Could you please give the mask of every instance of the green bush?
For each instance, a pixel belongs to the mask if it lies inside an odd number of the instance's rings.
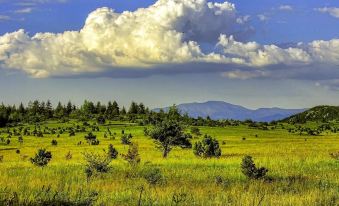
[[[108,150],[108,156],[112,159],[116,159],[118,155],[118,151],[114,148],[112,144],[110,144]]]
[[[203,157],[205,158],[216,157],[220,157],[221,155],[221,150],[219,146],[219,144],[217,140],[208,135],[205,135],[203,140],[195,143],[193,147],[193,153],[197,156]]]
[[[194,135],[199,136],[201,135],[200,129],[197,127],[192,127],[191,129],[191,133]]]
[[[140,163],[141,159],[138,151],[138,145],[136,144],[130,144],[129,147],[127,154],[124,154],[122,155],[123,159],[127,161],[130,165],[134,166]]]
[[[268,172],[268,169],[264,168],[266,167],[257,168],[251,156],[245,156],[242,160],[241,166],[242,172],[242,173],[250,179],[261,179],[265,177],[267,172]]]
[[[142,171],[142,177],[146,180],[148,184],[153,185],[153,186],[162,183],[164,179],[163,175],[160,169],[160,168],[152,166],[146,166]]]
[[[65,155],[65,159],[68,160],[72,159],[73,156],[71,152],[70,151]]]
[[[131,140],[133,136],[131,135],[133,134],[124,134],[126,133],[122,134],[121,139],[121,143],[127,145],[131,144]]]
[[[52,155],[50,151],[46,151],[46,149],[39,149],[34,158],[31,158],[31,160],[32,164],[33,164],[39,167],[43,167],[47,165],[50,161],[52,159]]]
[[[23,137],[21,136],[18,137],[18,142],[21,144],[23,144]]]
[[[107,155],[102,155],[90,153],[85,153],[84,156],[87,163],[85,170],[86,175],[88,180],[94,175],[98,173],[108,173],[111,168],[109,165],[111,161],[111,157],[110,159]]]
[[[95,135],[91,132],[89,132],[88,135],[85,136],[86,141],[91,145],[99,145],[100,141],[97,139],[96,135]]]
[[[53,139],[51,142],[51,143],[53,146],[57,146],[58,142],[57,141]]]

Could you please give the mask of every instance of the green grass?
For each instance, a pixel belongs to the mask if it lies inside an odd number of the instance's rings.
[[[100,140],[99,146],[77,145],[80,140],[85,144],[84,136],[88,133],[77,133],[75,137],[69,137],[67,131],[58,138],[54,135],[45,135],[41,138],[30,136],[24,136],[24,142],[21,146],[17,141],[17,137],[12,136],[10,145],[0,144],[0,156],[3,155],[3,161],[0,166],[0,196],[10,196],[15,191],[21,200],[26,199],[34,200],[41,194],[42,188],[50,186],[52,191],[63,191],[67,198],[76,199],[81,191],[84,197],[95,190],[99,195],[94,205],[138,205],[141,187],[144,187],[142,198],[142,205],[249,205],[337,205],[339,190],[339,161],[333,158],[328,154],[339,151],[338,134],[331,133],[318,136],[302,136],[288,133],[286,129],[279,129],[266,131],[250,129],[246,126],[228,127],[200,127],[201,133],[211,135],[219,140],[223,155],[218,159],[203,159],[195,157],[191,149],[174,148],[167,159],[162,159],[162,153],[155,148],[154,142],[143,134],[143,127],[118,122],[114,122],[107,126],[100,126],[100,132],[93,132]],[[161,169],[166,181],[161,185],[151,186],[141,177],[126,178],[127,164],[120,156],[111,163],[112,169],[109,173],[96,177],[87,183],[84,171],[86,163],[83,156],[84,152],[103,153],[104,148],[107,152],[108,144],[113,144],[120,154],[127,152],[128,146],[120,144],[121,129],[133,134],[133,142],[138,144],[141,158],[140,171],[145,163],[156,165]],[[263,166],[269,169],[268,173],[273,181],[249,180],[241,173],[240,165],[241,160],[246,155],[251,155],[258,166]],[[45,148],[52,152],[53,158],[46,168],[38,168],[30,163],[29,157],[33,157],[39,148]],[[42,125],[52,128],[73,126],[76,122],[65,123],[49,122]],[[112,133],[116,133],[116,139],[104,138],[104,133],[108,126]],[[222,184],[217,185],[214,179],[220,175],[224,180]],[[65,156],[70,151],[73,155],[72,160],[66,160]],[[52,139],[57,139],[58,146],[51,146]],[[193,143],[203,137],[192,139]],[[16,155],[16,149],[20,149],[21,153]],[[6,135],[2,133],[0,137]]]

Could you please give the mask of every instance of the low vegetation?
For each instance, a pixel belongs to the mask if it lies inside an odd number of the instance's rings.
[[[52,108],[50,103],[33,102],[27,107],[0,106],[1,121],[0,136],[0,186],[0,205],[227,205],[288,205],[333,206],[338,205],[338,129],[339,122],[333,121],[279,122],[261,123],[248,120],[243,122],[231,120],[216,121],[206,118],[193,119],[179,113],[174,107],[167,112],[153,113],[142,104],[132,103],[129,109],[121,108],[116,102],[105,104],[96,104],[87,101],[79,108],[70,103]],[[126,137],[127,142],[121,138]]]

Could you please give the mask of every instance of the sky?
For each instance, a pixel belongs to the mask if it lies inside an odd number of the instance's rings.
[[[322,104],[338,105],[339,99],[339,0],[251,0],[216,1],[198,0],[14,0],[0,0],[0,102],[7,104],[16,104],[37,99],[67,102],[69,100],[80,105],[84,99],[106,102],[110,100],[116,100],[121,104],[126,106],[132,101],[143,102],[152,108],[190,102],[202,102],[212,100],[218,100],[253,108],[265,107],[306,108]]]

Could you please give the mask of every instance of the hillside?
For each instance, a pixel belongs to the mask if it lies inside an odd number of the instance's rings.
[[[254,110],[246,108],[241,106],[228,103],[221,101],[209,101],[204,103],[189,103],[177,105],[177,107],[181,113],[187,113],[191,117],[195,118],[200,117],[205,117],[209,116],[212,119],[217,120],[222,119],[226,119],[243,120],[250,119],[254,121],[258,121],[269,122],[275,120],[280,120],[295,114],[305,111],[305,109],[292,109],[270,108],[262,108]],[[167,108],[163,108],[164,111],[167,111],[169,107],[165,107]],[[154,110],[155,112],[160,110],[159,108]]]
[[[326,122],[335,120],[339,120],[339,106],[317,106],[298,114],[292,116],[283,120],[284,122],[297,123],[304,123],[308,121],[317,121]]]

